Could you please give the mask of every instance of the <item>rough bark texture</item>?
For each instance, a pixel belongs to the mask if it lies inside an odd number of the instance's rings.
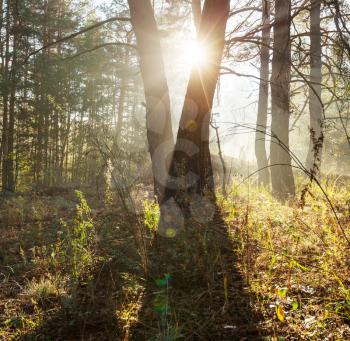
[[[307,159],[307,169],[314,175],[318,173],[321,163],[323,140],[323,111],[321,99],[322,65],[321,52],[322,54],[321,45],[321,31],[320,27],[321,5],[321,0],[311,0],[310,25],[310,40],[311,44],[310,49],[310,81],[309,94],[310,130],[310,141]]]
[[[255,151],[259,173],[259,184],[268,187],[270,183],[270,172],[268,166],[268,161],[266,147],[266,132],[268,108],[269,84],[269,67],[270,47],[269,49],[271,31],[270,24],[270,0],[262,0],[262,6],[263,10],[262,15],[262,42],[260,54],[261,63],[260,68],[260,81],[259,96],[257,122],[257,130],[255,140]]]
[[[143,79],[146,105],[146,113],[147,135],[152,162],[152,166],[154,179],[155,193],[160,200],[162,198],[168,175],[168,160],[171,159],[174,143],[171,120],[170,101],[168,88],[165,74],[159,35],[151,4],[149,0],[128,0],[130,11],[131,20],[133,25],[137,41],[137,46],[140,58],[141,75]]]
[[[290,109],[290,89],[291,67],[290,61],[291,47],[290,43],[291,5],[290,0],[276,0],[275,5],[274,44],[274,48],[272,66],[271,87],[272,103],[272,117],[271,128],[273,136],[271,141],[270,154],[271,176],[272,189],[274,194],[279,200],[284,201],[289,197],[295,195],[295,186],[291,163],[291,156],[289,150],[289,131]]]
[[[204,46],[207,52],[206,62],[193,66],[186,94],[174,153],[170,171],[170,177],[167,186],[165,200],[172,198],[182,207],[186,207],[191,200],[192,195],[207,195],[214,196],[214,187],[213,174],[209,146],[209,128],[212,104],[218,78],[220,65],[224,46],[226,25],[229,11],[229,0],[207,0],[204,4],[198,38],[200,44]]]

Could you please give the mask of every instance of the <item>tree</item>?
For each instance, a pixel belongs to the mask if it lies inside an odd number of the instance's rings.
[[[192,10],[193,19],[195,28],[196,28],[196,32],[199,33],[201,18],[201,10],[202,12],[201,5],[201,0],[192,0],[191,4]]]
[[[310,141],[306,164],[307,169],[314,174],[320,170],[321,163],[323,140],[323,106],[321,98],[322,66],[321,30],[320,26],[321,8],[321,0],[311,0],[310,23],[310,77],[309,94],[310,130]]]
[[[260,78],[259,97],[258,106],[257,123],[255,141],[255,151],[259,173],[259,184],[263,185],[267,187],[270,183],[270,174],[268,166],[268,161],[266,147],[266,133],[269,93],[269,85],[270,43],[270,34],[271,30],[270,21],[270,0],[262,0],[262,34],[260,54]]]
[[[15,129],[15,115],[16,117],[15,109],[16,94],[17,72],[17,53],[19,36],[18,31],[19,26],[18,9],[18,0],[16,0],[12,3],[13,21],[13,43],[12,60],[10,80],[9,89],[10,87],[9,112],[9,117],[8,138],[7,147],[8,145],[7,166],[7,183],[5,188],[11,192],[15,192],[15,176],[14,161],[15,151],[14,147]]]
[[[290,97],[291,63],[291,54],[290,29],[291,21],[291,1],[275,0],[275,7],[274,38],[271,83],[272,118],[271,127],[272,136],[270,150],[270,160],[272,189],[274,194],[279,200],[284,201],[289,197],[295,195],[295,189],[294,178],[291,165],[291,157],[289,145]]]
[[[205,62],[193,66],[185,97],[175,149],[170,169],[170,174],[163,203],[173,198],[182,207],[186,207],[191,200],[191,195],[208,195],[215,198],[213,174],[209,146],[209,129],[211,112],[225,41],[225,32],[229,11],[229,0],[206,0],[203,7],[201,22],[198,36],[198,40],[201,47],[206,50],[207,57]]]
[[[9,82],[9,74],[10,52],[9,48],[10,42],[10,32],[11,28],[10,17],[11,15],[9,1],[7,1],[6,8],[6,14],[5,18],[6,22],[5,29],[5,54],[2,54],[2,74],[3,82],[2,89],[3,111],[3,119],[2,142],[1,146],[2,154],[2,190],[5,191],[7,190],[8,168],[8,159],[9,155],[8,148],[8,137],[9,133],[8,122],[8,114]]]
[[[165,74],[159,34],[153,12],[151,4],[149,0],[128,0],[132,24],[135,32],[140,60],[141,75],[143,80],[145,96],[147,136],[149,145],[149,150],[151,157],[154,182],[155,194],[161,202],[164,193],[166,181],[168,175],[169,163],[174,146],[171,118],[169,91]]]
[[[16,65],[17,67],[18,29],[19,25],[18,10],[18,5],[17,1],[7,1],[6,7],[5,50],[5,55],[3,58],[4,67],[2,68],[3,74],[2,94],[3,102],[3,126],[1,154],[2,156],[2,187],[3,191],[7,191],[14,192],[15,188],[14,157],[15,111],[17,72]]]

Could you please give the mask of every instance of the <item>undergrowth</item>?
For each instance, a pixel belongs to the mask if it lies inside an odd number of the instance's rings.
[[[336,211],[338,220],[318,185],[313,184],[308,192],[305,205],[297,199],[284,206],[276,202],[266,190],[245,183],[239,185],[238,181],[233,184],[231,192],[226,198],[220,197],[219,202],[226,214],[231,236],[236,242],[240,268],[251,291],[255,293],[260,309],[264,313],[266,327],[270,324],[275,336],[283,336],[287,339],[324,340],[344,340],[350,338],[350,308],[349,294],[350,284],[350,270],[349,245],[344,237],[342,229],[350,236],[350,218],[347,204],[350,193],[350,186],[338,186],[335,180],[326,179],[321,183]],[[229,217],[233,207],[237,213],[234,221]]]
[[[343,233],[350,235],[350,186],[339,179],[329,178],[322,181],[322,185],[332,204],[333,209],[318,186],[314,183],[308,190],[304,202],[297,198],[284,205],[274,200],[267,190],[237,179],[233,181],[227,196],[218,195],[217,202],[224,221],[217,220],[207,223],[189,220],[184,230],[174,238],[162,240],[156,234],[159,217],[159,207],[152,201],[144,200],[142,213],[121,211],[112,193],[108,193],[108,203],[102,203],[106,209],[94,209],[87,203],[96,200],[77,192],[67,197],[27,197],[11,198],[2,203],[0,210],[3,236],[0,242],[0,339],[57,339],[142,340],[210,339],[215,334],[215,340],[231,340],[232,336],[271,340],[350,340],[350,280],[348,245]],[[305,180],[299,179],[300,194]],[[144,264],[149,265],[145,273]]]

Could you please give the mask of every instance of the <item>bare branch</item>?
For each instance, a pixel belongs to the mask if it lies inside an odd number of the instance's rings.
[[[47,49],[58,44],[74,38],[89,31],[104,25],[104,24],[115,21],[124,21],[126,22],[131,20],[127,17],[123,17],[115,16],[102,21],[98,22],[83,29],[77,32],[70,34],[50,43],[32,52],[27,55],[23,64],[27,63],[30,58],[35,55],[41,52],[42,51]]]

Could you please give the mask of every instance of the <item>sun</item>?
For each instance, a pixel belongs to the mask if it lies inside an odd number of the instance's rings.
[[[208,59],[208,55],[205,46],[202,45],[195,41],[186,41],[184,45],[184,56],[186,63],[192,66],[198,65],[202,65],[206,63]]]

